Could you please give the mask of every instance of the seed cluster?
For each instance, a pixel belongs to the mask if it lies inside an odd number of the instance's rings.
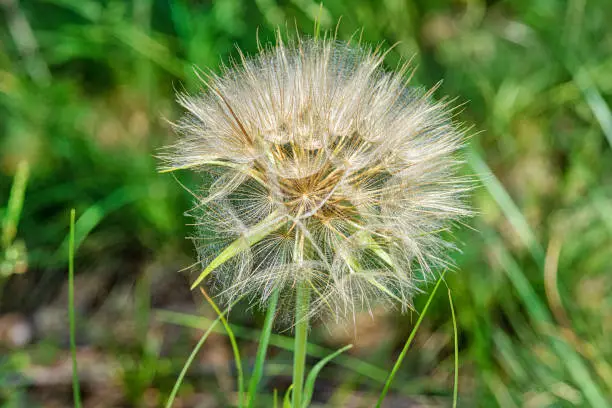
[[[178,96],[187,113],[174,127],[181,137],[163,156],[168,170],[192,168],[205,174],[202,190],[193,192],[197,204],[190,214],[196,219],[197,233],[194,237],[200,264],[210,272],[209,280],[216,293],[228,303],[243,296],[263,305],[274,290],[279,290],[285,307],[279,307],[290,315],[298,283],[310,286],[312,313],[342,318],[377,304],[407,308],[420,283],[434,276],[434,271],[448,266],[447,251],[453,245],[442,238],[443,232],[469,213],[464,201],[471,182],[457,175],[457,153],[464,141],[464,132],[453,123],[446,101],[433,102],[431,92],[408,85],[407,64],[397,72],[386,72],[382,67],[384,53],[328,39],[299,39],[286,44],[279,40],[277,45],[252,58],[244,57],[219,75],[209,74],[203,94]]]

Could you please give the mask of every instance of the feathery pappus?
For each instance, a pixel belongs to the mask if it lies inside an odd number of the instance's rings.
[[[448,252],[454,245],[441,236],[470,212],[464,201],[472,182],[456,173],[461,161],[457,154],[465,142],[465,131],[454,123],[448,101],[433,101],[432,92],[411,86],[408,63],[394,73],[383,69],[384,52],[328,38],[280,40],[275,44],[253,57],[243,56],[220,74],[207,74],[204,91],[197,95],[180,94],[178,100],[187,113],[173,126],[181,138],[161,155],[167,171],[190,168],[202,173],[206,181],[196,195],[195,207],[191,212],[198,230],[193,238],[203,271],[194,286],[206,278],[217,295],[228,304],[243,297],[263,306],[275,289],[280,292],[279,314],[291,317],[297,286],[309,286],[311,316],[328,315],[338,320],[381,304],[406,310],[421,283],[435,277],[436,271],[449,266]]]

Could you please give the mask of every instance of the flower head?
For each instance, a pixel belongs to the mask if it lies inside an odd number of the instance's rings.
[[[382,66],[384,53],[328,39],[299,39],[285,44],[281,41],[251,59],[241,55],[241,60],[219,75],[210,74],[205,80],[207,89],[198,96],[179,95],[179,103],[188,111],[174,127],[182,138],[163,156],[168,169],[193,168],[205,174],[205,187],[195,193],[197,204],[193,211],[198,231],[194,239],[203,270],[220,297],[229,302],[242,296],[263,304],[275,289],[286,306],[295,302],[296,287],[303,283],[310,287],[312,312],[342,317],[378,304],[409,306],[416,288],[439,268],[448,267],[447,251],[452,245],[439,235],[469,212],[462,200],[470,185],[456,174],[457,154],[463,143],[465,133],[453,124],[446,102],[433,102],[431,93],[408,85],[407,65],[397,72],[386,72]]]

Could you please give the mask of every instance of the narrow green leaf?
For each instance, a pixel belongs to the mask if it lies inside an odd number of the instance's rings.
[[[210,160],[199,163],[192,163],[181,166],[173,167],[162,167],[158,172],[162,174],[166,173],[170,173],[181,170],[190,169],[207,165],[214,166],[226,167],[234,170],[242,172],[256,181],[265,186],[266,184],[258,175],[255,171],[246,166],[228,161],[213,160]],[[163,160],[163,155],[159,158]]]
[[[323,8],[323,4],[322,1],[319,5],[319,9],[316,17],[314,21],[314,39],[318,41],[319,36],[320,36],[321,22]]]
[[[484,186],[488,191],[491,196],[497,203],[503,213],[523,242],[530,250],[533,257],[539,266],[542,267],[544,262],[544,251],[537,239],[535,233],[518,207],[506,189],[478,152],[470,148],[467,155],[468,162],[477,175]]]
[[[426,303],[424,308],[408,338],[401,353],[400,354],[387,379],[377,403],[376,407],[380,408],[383,401],[397,372],[407,353],[408,349],[418,330],[438,289],[444,278],[446,271],[439,278]]]
[[[270,298],[263,328],[261,333],[256,358],[248,390],[249,398],[248,408],[251,408],[255,406],[256,398],[259,384],[263,375],[263,369],[266,357],[268,345],[269,343],[278,301],[279,294],[278,290],[275,290]]]
[[[387,376],[387,372],[379,367],[372,364],[349,355],[341,355],[336,358],[336,363],[364,377],[383,384]],[[156,310],[155,315],[157,320],[172,324],[200,329],[206,329],[210,325],[212,321],[201,316],[196,316],[188,314],[164,310]],[[234,333],[238,337],[253,341],[257,341],[261,337],[261,332],[255,329],[245,327],[234,324],[230,324]],[[288,351],[294,351],[293,339],[290,337],[272,333],[270,337],[270,345]],[[308,355],[318,358],[324,358],[334,351],[313,343],[309,343],[307,346]],[[221,333],[222,329],[214,329],[215,332]]]
[[[562,363],[591,406],[596,407],[611,407],[604,393],[593,379],[588,367],[579,353],[561,336],[547,336],[552,348],[561,359]],[[536,292],[516,261],[505,247],[499,246],[498,258],[511,283],[515,288],[520,299],[526,306],[526,310],[535,324],[541,328],[543,332],[550,332],[553,322],[549,311]],[[492,232],[487,235],[496,240],[500,240]]]
[[[396,300],[399,304],[404,304],[404,302],[398,297],[381,284],[374,279],[373,277],[369,276],[367,276],[367,280],[374,286],[392,298]]]
[[[331,354],[326,357],[317,363],[311,370],[306,380],[304,388],[303,407],[306,408],[308,407],[312,398],[312,394],[314,390],[314,386],[318,375],[325,365],[334,358],[345,351],[347,351],[354,346],[351,344],[343,347]]]
[[[454,373],[453,402],[452,408],[457,408],[458,396],[459,363],[458,350],[458,334],[457,325],[454,307],[451,292],[448,288],[448,294],[452,320],[453,325],[454,339],[454,364],[455,368]]]
[[[405,303],[387,288],[382,285],[365,271],[363,271],[357,259],[353,256],[341,253],[340,254],[350,268],[357,272],[362,273],[366,280],[378,289],[401,304]],[[367,246],[374,254],[391,267],[394,267],[393,262],[388,253],[381,248],[380,246],[367,231],[361,230],[355,234],[361,245]]]
[[[287,390],[284,397],[283,402],[283,408],[291,408],[291,396],[293,388],[293,384],[291,384]]]
[[[586,68],[577,70],[569,69],[572,71],[574,82],[582,92],[586,101],[594,116],[598,122],[609,144],[612,148],[612,112],[599,90],[591,78]]]
[[[129,187],[123,187],[116,190],[111,194],[88,208],[80,215],[75,225],[75,250],[77,250],[85,239],[100,223],[107,215],[135,201],[144,196],[146,192],[144,189],[137,189]],[[68,244],[69,237],[66,237],[58,249],[58,254],[65,254],[66,248]]]
[[[70,227],[68,253],[69,285],[68,289],[69,327],[71,357],[72,359],[72,383],[74,404],[75,408],[80,408],[82,405],[80,397],[80,387],[78,375],[78,371],[76,351],[76,337],[75,332],[76,324],[74,298],[74,267],[75,245],[75,209],[72,209],[70,213]]]
[[[222,317],[230,310],[232,306],[236,304],[241,299],[238,299],[222,313],[218,313],[218,317],[214,321],[210,322],[207,319],[203,318],[202,319],[208,322],[208,327],[192,351],[179,375],[166,404],[165,408],[171,408],[175,398],[186,374],[193,361],[209,335],[215,330],[216,325],[220,322]],[[200,327],[194,325],[189,327],[200,328]],[[192,316],[196,319],[199,317]]]
[[[181,385],[188,370],[198,353],[201,348],[208,337],[220,320],[220,316],[215,320],[214,320],[207,330],[203,334],[186,361],[177,379],[165,406],[167,408],[171,408],[175,398]]]
[[[371,251],[377,256],[391,267],[396,267],[393,261],[389,255],[379,244],[372,236],[367,230],[361,230],[356,233],[360,242],[368,246]]]
[[[283,217],[279,217],[277,213],[274,212],[252,228],[250,232],[246,236],[238,238],[224,249],[202,272],[191,286],[192,290],[196,288],[210,273],[227,261],[255,244],[280,227],[285,221]]]
[[[243,402],[244,386],[244,378],[240,355],[239,350],[235,336],[223,313],[220,310],[214,301],[208,295],[201,287],[201,292],[207,301],[218,315],[226,331],[230,341],[234,355],[236,368],[238,376],[238,407],[242,407]]]
[[[2,223],[2,239],[1,243],[4,248],[8,248],[12,243],[17,231],[17,227],[21,216],[27,183],[29,176],[29,164],[25,161],[21,161],[18,165],[10,192],[5,216]]]

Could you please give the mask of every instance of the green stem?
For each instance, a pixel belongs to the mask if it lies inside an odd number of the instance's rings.
[[[74,267],[75,245],[75,209],[72,209],[70,213],[69,253],[68,263],[69,275],[68,296],[69,328],[70,346],[72,361],[72,382],[74,407],[79,408],[82,406],[81,402],[79,382],[76,349],[76,337],[75,333],[76,329],[76,323],[74,297]]]
[[[307,282],[300,282],[297,287],[295,317],[296,321],[295,327],[293,381],[293,408],[301,408],[303,390],[305,367],[308,331],[309,327],[309,318],[308,313],[310,297],[310,289]]]

